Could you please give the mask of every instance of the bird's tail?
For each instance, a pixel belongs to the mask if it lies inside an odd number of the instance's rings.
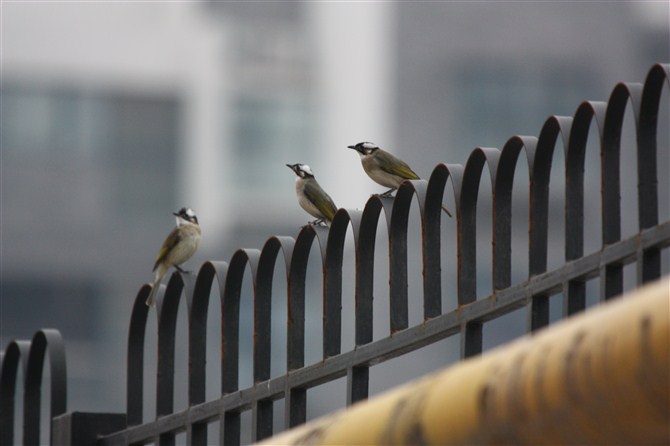
[[[160,282],[166,273],[168,268],[161,264],[158,267],[155,272],[155,276],[154,280],[150,294],[145,302],[147,306],[151,307],[155,307],[155,301],[156,295],[160,286]]]
[[[451,219],[452,215],[448,209],[443,205],[442,204],[442,209]]]

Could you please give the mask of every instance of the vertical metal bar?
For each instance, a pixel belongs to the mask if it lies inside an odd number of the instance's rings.
[[[201,267],[191,293],[187,293],[187,299],[189,311],[189,402],[190,406],[204,402],[206,394],[206,363],[207,341],[207,323],[210,293],[213,280],[218,271],[215,263],[207,262]],[[195,423],[187,426],[187,445],[206,445],[208,433],[207,423]],[[225,271],[227,265],[221,262],[218,266]]]
[[[563,316],[568,317],[578,312],[583,311],[586,307],[586,286],[585,282],[578,280],[571,280],[562,288],[564,289],[563,310]]]
[[[583,103],[578,109],[574,118],[567,149],[565,166],[566,170],[565,211],[565,256],[567,262],[583,256],[584,200],[584,163],[586,143],[592,115],[587,103]]]
[[[143,385],[144,375],[144,349],[146,326],[149,308],[145,303],[151,291],[151,285],[144,285],[139,291],[135,299],[131,315],[128,338],[127,367],[127,392],[126,396],[127,400],[127,421],[129,426],[142,424],[144,389]]]
[[[424,308],[423,319],[427,320],[442,315],[441,264],[441,224],[443,211],[442,207],[444,190],[450,172],[442,165],[434,169],[426,188],[422,216],[422,244],[423,266],[423,289],[424,297],[423,304]]]
[[[292,258],[291,267],[289,273],[287,312],[287,372],[304,367],[305,325],[305,293],[306,271],[311,239],[305,243],[304,238],[298,237]]]
[[[291,388],[285,397],[285,427],[288,429],[297,426],[306,422],[306,389],[300,388]]]
[[[342,305],[341,301],[342,297],[342,253],[343,245],[338,246],[334,246],[333,250],[329,249],[323,271],[324,276],[323,325],[323,359],[337,355],[341,352],[341,311]]]
[[[260,441],[272,435],[273,421],[273,400],[258,400],[253,404],[252,411],[252,441],[255,442]]]
[[[15,412],[16,390],[16,380],[20,365],[22,375],[25,379],[26,374],[28,357],[30,348],[30,341],[19,340],[10,342],[0,360],[2,367],[0,371],[0,445],[4,445],[15,444],[14,435]]]
[[[478,321],[474,321],[465,324],[461,331],[461,359],[464,359],[481,354],[483,342],[483,324]]]
[[[623,294],[623,266],[619,263],[606,265],[600,268],[600,301],[605,301]]]
[[[241,290],[243,278],[247,263],[249,263],[249,253],[240,248],[231,259],[224,289],[224,296],[221,309],[222,326],[221,387],[222,395],[237,391],[239,387],[239,325]],[[224,412],[223,419],[224,445],[239,445],[240,441],[241,418],[239,411]]]
[[[530,176],[529,207],[529,278],[546,272],[547,264],[548,238],[549,186],[553,157],[559,134],[562,138],[563,144],[567,148],[567,135],[569,135],[573,118],[557,116],[551,116],[544,124],[537,141],[535,149],[527,150]],[[533,296],[530,303],[528,328],[530,332],[549,324],[549,295],[542,294]]]
[[[291,257],[290,266],[288,271],[287,300],[287,372],[302,368],[304,364],[305,334],[305,294],[306,272],[311,247],[316,233],[308,228],[303,228],[296,239]],[[292,388],[288,383],[285,392],[285,414],[284,427],[288,429],[306,421],[306,390],[301,388]]]
[[[356,264],[355,275],[355,346],[365,345],[373,340],[373,302],[375,237],[381,208],[377,205],[380,203],[376,200],[366,207],[364,213],[357,211],[350,211],[349,214],[354,235],[355,249],[355,260]],[[348,372],[347,381],[347,400],[348,404],[362,399],[366,399],[368,395],[369,379],[368,367],[364,366],[354,373]]]
[[[322,256],[323,268],[323,353],[324,359],[339,354],[341,350],[341,332],[342,266],[344,238],[343,234],[334,234],[332,224],[330,230],[323,227],[312,227],[318,240]]]
[[[611,94],[607,107],[603,132],[601,150],[601,171],[602,219],[603,245],[615,243],[621,239],[620,175],[621,168],[620,164],[621,136],[625,111],[629,98],[634,108],[634,115],[639,117],[639,108],[642,89],[642,84],[625,84],[621,83],[616,86]],[[602,269],[601,284],[601,301],[620,295],[623,291],[623,264],[609,265]]]
[[[512,195],[516,166],[519,154],[524,145],[524,140],[520,137],[516,136],[509,139],[503,148],[498,161],[492,164],[496,169],[493,175],[494,180],[491,187],[493,192],[492,203],[492,282],[494,292],[509,287],[511,283],[511,237],[512,215]]]
[[[652,227],[658,224],[658,186],[657,141],[658,115],[662,91],[670,75],[670,65],[659,65],[651,67],[644,84],[637,127],[637,156],[638,178],[638,214],[640,230]]]
[[[24,385],[23,420],[23,439],[24,445],[34,445],[41,444],[40,432],[41,428],[40,422],[41,414],[41,386],[44,356],[39,354],[34,345],[32,345],[29,355],[29,364],[27,368]]]
[[[566,138],[570,131],[572,117],[551,116],[545,122],[538,138],[536,150],[529,153],[529,171],[531,175],[530,181],[529,208],[530,219],[529,236],[529,277],[546,272],[548,251],[549,186],[554,153],[559,134],[563,141],[564,146],[567,147]]]
[[[480,150],[475,150],[470,156],[464,170],[461,166],[450,166],[450,171],[457,191],[456,196],[458,223],[458,301],[460,306],[476,301],[476,208],[481,170],[484,163],[484,157]],[[479,354],[482,350],[482,324],[478,322],[465,323],[461,330],[460,343],[460,353],[462,359]],[[472,163],[477,163],[473,168]],[[479,159],[475,158],[479,155]]]
[[[293,281],[297,280],[293,271],[293,258],[296,253],[295,246],[296,242],[293,238],[284,236],[270,238],[266,243],[261,253],[259,268],[257,291],[260,300],[264,294],[271,293],[271,284],[274,271],[274,266],[279,249],[282,249],[286,278],[287,308],[288,315],[287,326],[291,326],[291,317],[292,309]],[[273,400],[259,402],[260,406],[255,408],[253,421],[255,434],[258,439],[265,438],[273,434],[274,419]],[[270,379],[271,369],[271,304],[268,304],[267,317],[258,319],[258,323],[268,325],[262,338],[267,342],[267,348],[262,349],[261,362],[264,355],[268,366],[259,370],[258,378]],[[291,330],[287,327],[287,342],[291,343]],[[304,269],[303,271],[303,321],[304,325]],[[285,400],[288,400],[289,389],[287,389]],[[286,406],[286,415],[290,409]],[[287,352],[287,359],[292,355]],[[271,295],[267,299],[271,301]]]
[[[271,372],[271,352],[272,300],[273,278],[277,255],[281,247],[281,240],[276,237],[271,237],[266,242],[260,254],[258,265],[258,272],[255,279],[254,316],[254,384],[269,380]],[[273,401],[258,400],[252,406],[252,441],[256,442],[272,435],[273,423]]]
[[[661,274],[661,250],[655,247],[642,250],[641,254],[638,258],[640,259],[638,263],[638,284],[641,285],[655,280],[659,278]]]
[[[176,440],[175,435],[173,432],[166,432],[168,433],[164,433],[160,434],[159,439],[159,445],[162,446],[173,446],[176,444]]]
[[[365,366],[356,366],[347,369],[347,404],[348,406],[358,401],[368,399],[369,370],[369,367]]]
[[[240,413],[238,412],[232,411],[230,412],[226,412],[224,416],[223,427],[223,440],[222,444],[227,446],[230,445],[239,445],[241,438],[241,426]]]
[[[549,325],[549,296],[544,294],[532,296],[530,308],[528,315],[529,319],[528,323],[529,331],[532,332]]]
[[[461,218],[458,224],[459,238],[459,306],[474,302],[477,298],[477,262],[476,258],[477,222],[477,204],[482,171],[487,162],[491,179],[492,191],[496,185],[495,175],[499,153],[496,149],[478,148],[473,151],[468,159],[463,175],[459,193],[460,197],[459,201]],[[465,358],[481,353],[483,344],[483,327],[481,321],[472,321],[466,323],[461,332],[461,357]]]
[[[650,69],[644,84],[637,123],[638,212],[639,230],[650,228],[658,224],[659,213],[658,206],[657,130],[658,122],[658,114],[662,92],[670,77],[670,64],[657,64]],[[661,262],[660,251],[656,247],[644,251],[640,260],[638,279],[638,283],[646,283],[657,279],[661,274]]]
[[[602,242],[603,246],[619,241],[621,237],[620,170],[620,146],[623,121],[628,95],[621,83],[613,92],[610,98],[609,104],[598,103],[599,107],[598,112],[606,115],[601,135],[600,153],[601,163],[601,208]],[[606,108],[606,114],[601,110]]]
[[[206,326],[209,298],[211,287],[212,270],[211,265],[205,264],[204,268],[210,270],[208,274],[202,273],[208,277],[208,286],[204,290],[202,284],[196,284],[196,277],[190,274],[181,276],[185,283],[184,293],[186,298],[188,313],[188,342],[189,346],[188,351],[189,358],[188,371],[188,390],[189,406],[200,403],[205,402],[206,362],[206,347],[207,343]],[[187,445],[207,445],[207,423],[195,423],[186,425]]]
[[[187,425],[187,445],[207,445],[207,423],[195,423]]]
[[[175,355],[176,328],[179,305],[184,287],[183,276],[178,272],[174,272],[170,278],[162,300],[158,300],[157,305],[158,319],[158,349],[157,372],[156,401],[156,418],[167,415],[174,411],[174,377]],[[160,434],[159,439],[160,446],[171,446],[175,444],[175,432],[165,432]]]
[[[172,414],[174,408],[174,375],[175,353],[176,327],[177,318],[183,287],[183,281],[179,272],[174,272],[170,278],[162,300],[158,300],[157,305],[158,319],[158,348],[157,371],[156,402],[156,417]],[[166,437],[160,441],[168,441]]]
[[[221,387],[222,395],[236,391],[238,387],[239,349],[239,322],[241,277],[244,271],[244,267],[242,267],[242,274],[240,274],[240,267],[231,262],[226,280],[226,284],[224,293],[224,297],[221,308],[222,326],[222,344],[221,367],[222,377]],[[237,266],[234,270],[233,266]]]
[[[276,243],[271,252],[264,251],[263,262],[259,262],[259,273],[255,284],[254,303],[254,341],[253,364],[253,379],[255,384],[269,379],[271,367],[271,323],[273,275],[276,257],[280,245]]]
[[[61,335],[57,330],[49,329],[43,329],[34,334],[31,344],[26,368],[24,398],[24,423],[23,438],[24,444],[40,444],[41,391],[44,360],[48,350],[50,366],[51,388],[51,395],[50,420],[59,415],[65,413],[66,409],[67,386],[66,373],[65,348]]]
[[[483,152],[478,148],[471,153],[462,176],[462,184],[460,184],[459,193],[460,218],[458,222],[458,298],[459,306],[474,302],[477,298],[477,270],[476,266],[477,238],[477,205],[481,174],[485,160]]]
[[[584,164],[586,143],[593,114],[590,103],[584,101],[577,110],[574,117],[565,158],[566,177],[565,204],[565,257],[566,261],[574,260],[583,256],[584,222]],[[573,281],[568,284],[564,298],[564,312],[566,316],[585,307],[585,284],[580,281]]]
[[[407,272],[407,224],[402,225],[393,221],[389,226],[389,257],[390,311],[390,328],[391,334],[408,327]],[[404,226],[404,230],[400,227]]]
[[[373,294],[374,262],[374,253],[375,237],[372,235],[361,240],[357,248],[356,261],[357,265],[355,275],[356,288],[355,297],[355,342],[356,346],[364,345],[372,341],[373,337]]]

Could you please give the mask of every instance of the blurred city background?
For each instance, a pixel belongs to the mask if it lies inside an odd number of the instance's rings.
[[[473,147],[502,147],[511,135],[537,135],[549,115],[572,115],[583,100],[606,100],[617,81],[643,82],[651,64],[669,61],[669,2],[53,2],[3,2],[1,6],[1,159],[0,344],[30,337],[40,327],[58,328],[67,344],[69,410],[125,412],[125,353],[131,305],[140,286],[153,278],[151,270],[158,248],[175,223],[170,213],[185,205],[195,209],[204,231],[200,250],[185,266],[194,272],[206,260],[229,260],[237,248],[261,248],[270,235],[294,235],[310,218],[295,202],[294,175],[284,164],[306,162],[339,207],[362,209],[369,195],[386,190],[365,177],[357,154],[345,146],[371,140],[409,162],[426,179],[437,163],[465,163]],[[375,393],[458,359],[458,336],[371,371],[371,391]],[[527,277],[527,170],[521,157],[515,199],[515,275],[517,282]],[[316,253],[312,258],[307,309],[307,364],[321,359],[320,269]],[[599,249],[599,156],[596,144],[587,156],[587,222],[594,222],[586,239],[586,252]],[[388,282],[384,223],[380,223],[376,269],[375,338],[388,335],[388,306],[384,303]],[[562,168],[556,166],[552,178],[552,245],[549,268],[562,264]],[[455,221],[444,221],[444,277],[445,311],[456,307]],[[485,326],[485,349],[526,332],[524,309]],[[309,417],[345,406],[344,379],[308,393]],[[490,217],[483,199],[480,211],[480,296],[490,294]],[[251,385],[251,281],[242,311],[241,387]],[[349,251],[345,268],[343,349],[352,348],[353,256]],[[220,316],[213,310],[208,375],[210,400],[219,393],[218,362]],[[285,372],[285,315],[279,305],[273,318],[274,377]],[[635,176],[628,172],[622,180],[622,207],[631,211],[624,221],[624,237],[637,231]],[[410,271],[411,323],[420,323],[421,265]],[[660,197],[668,204],[668,134],[660,134]],[[629,109],[622,153],[623,166],[634,164],[632,114]],[[185,316],[181,320],[177,381],[186,389]],[[411,226],[410,254],[420,259],[417,218]],[[151,419],[153,379],[147,379],[147,416]],[[626,269],[626,287],[634,286],[635,266]],[[560,296],[552,300],[552,319],[560,317]],[[186,390],[177,393],[177,409],[186,404]],[[155,348],[155,333],[148,334],[147,347]],[[278,295],[286,292],[280,280],[274,280]],[[562,148],[557,148],[555,164],[562,165]],[[661,208],[661,221],[668,220],[668,205]],[[453,197],[446,193],[445,203],[454,209]],[[279,261],[275,278],[285,273]],[[491,187],[482,179],[482,194]],[[661,111],[668,118],[667,100]]]

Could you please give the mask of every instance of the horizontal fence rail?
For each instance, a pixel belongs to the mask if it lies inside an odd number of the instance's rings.
[[[157,442],[163,445],[174,444],[177,433],[186,433],[187,444],[241,443],[241,413],[251,410],[252,442],[274,435],[273,404],[283,399],[285,410],[284,428],[294,427],[307,421],[307,389],[344,377],[347,381],[347,405],[369,397],[369,367],[451,336],[460,335],[462,359],[483,352],[483,324],[520,308],[529,307],[528,332],[549,325],[549,295],[564,294],[564,317],[586,308],[586,281],[599,278],[601,302],[622,294],[624,266],[636,263],[638,286],[656,279],[662,275],[661,252],[670,245],[670,221],[659,222],[658,160],[657,133],[668,129],[668,123],[657,121],[662,97],[670,85],[670,65],[660,63],[651,68],[644,83],[620,83],[613,89],[608,102],[583,102],[572,117],[550,116],[537,137],[513,136],[501,150],[488,148],[473,149],[465,165],[437,164],[428,180],[405,181],[392,199],[373,195],[362,210],[339,209],[329,228],[307,225],[294,237],[272,236],[261,249],[238,249],[228,261],[206,261],[196,275],[173,273],[157,299],[157,344],[156,419],[144,421],[145,336],[150,310],[144,303],[152,287],[144,285],[135,298],[129,329],[127,368],[127,409],[89,438],[99,444],[124,444]],[[13,442],[15,382],[20,363],[25,377],[24,408],[38,407],[42,362],[37,359],[40,340],[30,342],[13,341],[4,352],[0,390],[2,444]],[[522,151],[527,162],[529,179],[528,280],[512,285],[512,202],[514,178]],[[588,255],[584,251],[584,182],[587,141],[592,127],[596,126],[600,151],[602,249]],[[622,239],[620,170],[633,167],[620,165],[621,137],[625,112],[633,111],[636,133],[638,234]],[[305,304],[309,259],[314,245],[320,254],[323,289],[322,362],[305,364]],[[448,190],[452,190],[456,213],[458,262],[458,308],[446,312],[442,307],[442,202]],[[564,265],[548,271],[550,182],[556,146],[563,146],[565,183],[564,208]],[[373,341],[373,305],[376,239],[382,213],[388,234],[389,336]],[[278,260],[284,264],[287,302],[286,375],[271,377],[271,340],[273,279]],[[412,203],[417,202],[421,228],[423,323],[409,325],[408,266],[408,228]],[[65,365],[62,341],[48,340],[51,365],[52,417],[58,417],[59,438],[76,438],[76,416],[65,413]],[[490,200],[492,225],[491,296],[477,299],[477,207],[480,200]],[[250,274],[253,290],[253,386],[239,389],[241,298],[245,274]],[[342,291],[345,238],[350,230],[353,235],[355,265],[354,350],[342,352]],[[206,402],[207,322],[213,288],[221,316],[220,398]],[[185,299],[188,316],[188,408],[174,411],[176,328],[181,299]],[[478,188],[485,170],[489,172],[492,196],[482,196]],[[209,423],[220,423],[220,439],[207,438]],[[24,409],[24,419],[35,424],[35,413]],[[31,444],[33,432],[24,432],[24,443]]]

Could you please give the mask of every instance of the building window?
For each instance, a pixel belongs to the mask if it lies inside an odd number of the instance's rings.
[[[163,211],[174,206],[177,185],[175,164],[180,141],[180,109],[178,101],[172,97],[130,94],[102,91],[80,91],[73,88],[59,88],[7,83],[2,89],[2,148],[5,161],[32,165],[38,171],[44,166],[71,165],[101,173],[86,178],[98,182],[96,189],[102,189],[105,196],[99,198],[112,204],[116,211],[131,217],[133,212],[145,216],[147,211]]]

